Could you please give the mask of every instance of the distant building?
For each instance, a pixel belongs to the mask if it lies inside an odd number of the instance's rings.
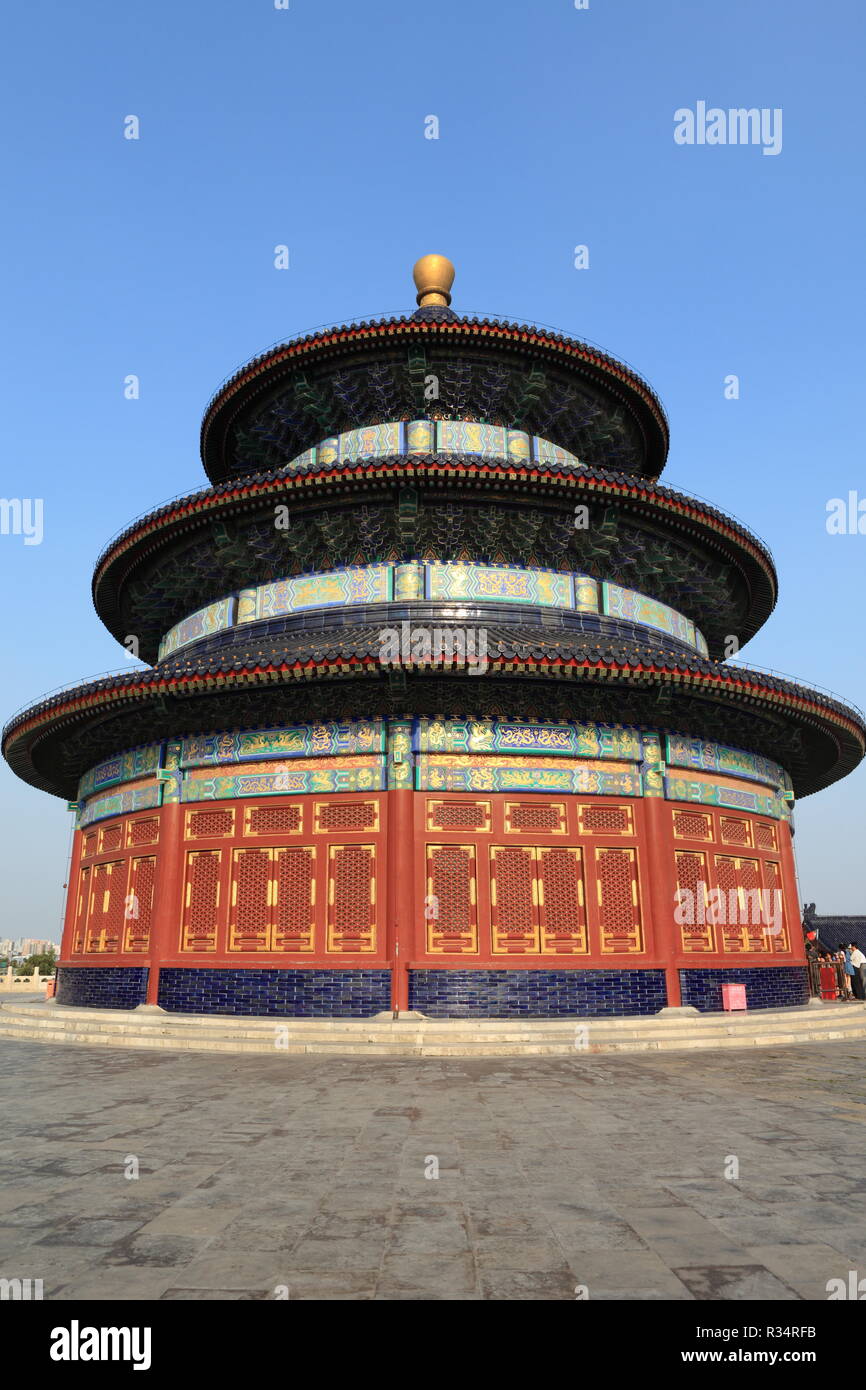
[[[834,915],[820,916],[816,914],[814,903],[804,905],[803,916],[803,927],[808,939],[809,933],[816,932],[814,940],[818,949],[834,951],[853,942],[866,954],[866,914],[858,916]]]
[[[36,939],[26,938],[21,940],[20,945],[19,954],[26,956],[46,953],[51,948],[56,950],[55,943],[42,939]]]

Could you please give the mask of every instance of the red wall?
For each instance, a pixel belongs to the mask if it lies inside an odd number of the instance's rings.
[[[741,812],[664,801],[597,797],[413,792],[403,790],[172,805],[106,821],[76,833],[61,961],[65,964],[233,965],[377,968],[396,965],[398,1001],[405,995],[405,971],[413,967],[665,967],[671,1002],[677,1002],[679,966],[802,963],[804,954],[788,825]],[[759,925],[680,927],[674,920],[676,886],[691,887],[701,877],[710,887],[782,889],[784,929],[774,936]]]

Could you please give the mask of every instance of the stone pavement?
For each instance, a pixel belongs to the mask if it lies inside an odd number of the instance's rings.
[[[737,1052],[614,1057],[414,1060],[156,1054],[3,1041],[0,1045],[0,1277],[43,1279],[45,1299],[274,1299],[287,1286],[289,1299],[574,1300],[583,1285],[590,1299],[826,1299],[826,1280],[866,1274],[866,1041]]]

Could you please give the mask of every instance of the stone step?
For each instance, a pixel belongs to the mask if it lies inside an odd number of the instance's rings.
[[[755,1035],[785,1037],[795,1033],[810,1036],[830,1030],[837,1036],[859,1036],[866,1032],[866,1020],[806,1020],[768,1026],[757,1020],[751,1029],[732,1029],[722,1024],[698,1020],[690,1030],[665,1028],[638,1029],[626,1026],[597,1032],[591,1028],[577,1040],[573,1025],[555,1030],[536,1030],[530,1025],[500,1029],[466,1031],[458,1026],[369,1028],[360,1023],[353,1029],[335,1032],[317,1027],[315,1023],[268,1023],[263,1027],[250,1027],[241,1021],[224,1021],[222,1028],[198,1029],[178,1022],[138,1024],[134,1021],[68,1020],[57,1018],[11,1018],[0,1011],[0,1036],[4,1030],[36,1036],[61,1032],[115,1038],[139,1036],[145,1039],[170,1038],[181,1044],[206,1047],[221,1037],[258,1043],[266,1050],[276,1049],[275,1039],[336,1047],[360,1042],[399,1046],[412,1043],[460,1045],[470,1049],[489,1043],[547,1043],[577,1051],[641,1041],[690,1044],[693,1038],[747,1040]]]
[[[32,1022],[62,1020],[64,1024],[79,1021],[105,1026],[166,1027],[190,1027],[198,1031],[240,1026],[255,1030],[268,1030],[280,1025],[321,1031],[354,1033],[360,1028],[386,1032],[414,1029],[491,1033],[531,1027],[534,1032],[560,1032],[584,1025],[598,1032],[620,1031],[623,1027],[652,1032],[662,1026],[673,1031],[703,1027],[751,1030],[758,1021],[764,1026],[787,1027],[807,1024],[814,1020],[853,1023],[866,1019],[866,1005],[830,1005],[817,1009],[811,1007],[735,1014],[719,1013],[671,1014],[665,1012],[649,1016],[621,1016],[600,1018],[572,1016],[549,1019],[510,1018],[506,1019],[430,1018],[414,1014],[402,1014],[395,1023],[390,1014],[363,1018],[336,1018],[176,1013],[153,1011],[72,1008],[39,1002],[28,1004],[0,1004],[0,1015]]]
[[[0,1003],[0,1016],[45,1023],[63,1019],[64,1026],[77,1020],[94,1027],[191,1028],[198,1032],[240,1028],[256,1032],[271,1032],[276,1026],[355,1035],[361,1028],[390,1037],[396,1029],[400,1034],[412,1030],[502,1034],[530,1028],[533,1035],[572,1033],[578,1027],[590,1028],[594,1034],[620,1033],[625,1029],[638,1033],[657,1033],[661,1028],[676,1033],[697,1028],[752,1031],[758,1022],[764,1029],[808,1026],[814,1021],[850,1026],[866,1019],[866,1005],[829,1004],[821,1008],[805,1007],[737,1013],[673,1014],[597,1018],[573,1016],[551,1019],[437,1019],[403,1013],[395,1024],[390,1014],[363,1018],[297,1018],[274,1016],[217,1015],[76,1008],[39,1003],[28,1004]]]
[[[435,1057],[596,1054],[785,1045],[866,1038],[866,1008],[854,1006],[794,1009],[731,1019],[728,1015],[698,1015],[615,1020],[541,1020],[516,1023],[506,1020],[342,1020],[247,1018],[219,1016],[171,1015],[66,1008],[39,1005],[0,1005],[0,1038],[96,1046],[287,1055],[310,1054]],[[587,1026],[586,1046],[575,1047],[575,1026]],[[274,1043],[275,1028],[281,1028],[279,1048]]]
[[[290,1041],[278,1050],[258,1040],[216,1037],[208,1040],[145,1036],[140,1034],[116,1035],[82,1033],[60,1030],[35,1035],[0,1028],[0,1037],[36,1040],[47,1043],[174,1051],[219,1052],[230,1054],[282,1055],[315,1054],[341,1056],[352,1055],[405,1057],[409,1056],[436,1057],[577,1056],[582,1055],[565,1043],[532,1041],[510,1042],[495,1039],[479,1040],[472,1046],[465,1043],[438,1043],[408,1039],[390,1044],[359,1039],[353,1042],[317,1041]],[[866,1030],[854,1035],[828,1029],[782,1035],[757,1034],[737,1039],[712,1037],[627,1040],[600,1043],[584,1051],[586,1055],[760,1047],[775,1047],[866,1038]]]

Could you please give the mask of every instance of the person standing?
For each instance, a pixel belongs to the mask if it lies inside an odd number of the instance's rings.
[[[854,942],[850,943],[851,963],[855,970],[852,982],[856,998],[861,1001],[866,999],[866,972],[864,968],[866,964],[866,956]]]
[[[845,999],[854,999],[853,980],[855,970],[851,958],[851,946],[845,945],[843,953],[843,968],[845,984]]]

